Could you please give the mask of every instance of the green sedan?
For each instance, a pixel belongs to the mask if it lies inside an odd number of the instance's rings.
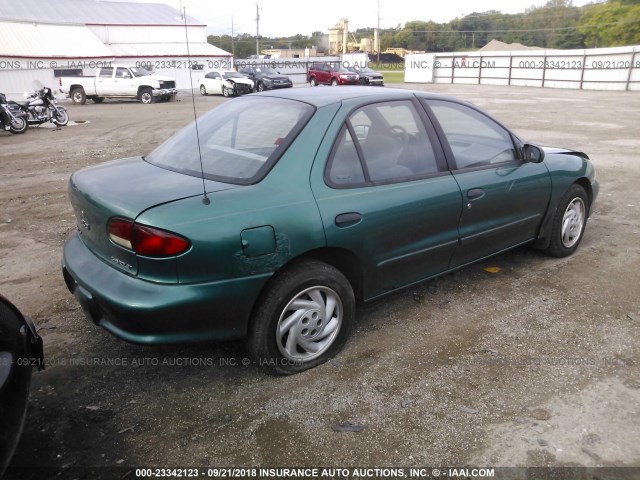
[[[475,106],[450,97],[423,92],[355,87],[346,89],[289,89],[250,95],[227,102],[180,131],[146,156],[117,160],[77,171],[69,181],[70,198],[78,221],[78,231],[64,244],[63,277],[90,320],[126,341],[149,344],[243,338],[257,361],[276,374],[296,373],[325,362],[343,348],[353,324],[356,305],[527,243],[557,257],[569,255],[577,249],[598,191],[593,165],[584,153],[529,144]]]

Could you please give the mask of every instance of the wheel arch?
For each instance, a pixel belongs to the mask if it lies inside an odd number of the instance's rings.
[[[139,85],[137,91],[137,97],[139,98],[142,91],[146,89],[150,89],[153,90],[153,87],[149,85]]]
[[[540,228],[538,237],[531,246],[537,249],[545,249],[549,246],[551,241],[552,221],[559,202],[562,195],[560,195],[554,205],[551,205],[546,214]],[[588,178],[584,177],[580,177],[570,184],[567,187],[562,194],[574,185],[578,185],[582,187],[587,194],[587,199],[588,203],[587,208],[587,219],[591,210],[591,205],[593,201],[593,191],[592,186]]]
[[[340,271],[348,280],[353,290],[357,302],[362,302],[364,297],[364,275],[360,261],[354,253],[348,250],[334,247],[321,247],[304,253],[291,259],[280,266],[263,286],[256,298],[252,308],[250,317],[247,323],[247,328],[251,328],[252,320],[255,316],[255,311],[273,283],[281,274],[294,265],[310,260],[315,260],[328,264]]]

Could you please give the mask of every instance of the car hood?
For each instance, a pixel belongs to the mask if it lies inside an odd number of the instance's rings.
[[[273,81],[277,80],[282,81],[288,81],[290,80],[287,76],[283,75],[265,75],[261,77],[258,78],[262,78],[267,79]]]
[[[558,147],[540,146],[544,151],[545,155],[552,154],[569,154],[578,156],[585,159],[589,158],[586,153],[570,149]]]
[[[149,77],[159,81],[172,81],[176,80],[172,77],[157,75],[154,74]]]
[[[230,82],[244,84],[248,85],[253,86],[253,80],[246,78],[233,78],[229,79],[225,79],[224,78],[225,82]]]

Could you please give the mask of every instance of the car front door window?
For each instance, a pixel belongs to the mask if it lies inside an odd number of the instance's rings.
[[[429,104],[447,139],[455,160],[456,168],[461,169],[487,166],[516,161],[517,157],[513,142],[510,133],[498,124],[481,113],[467,106],[451,102],[432,100]]]

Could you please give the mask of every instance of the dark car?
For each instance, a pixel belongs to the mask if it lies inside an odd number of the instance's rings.
[[[307,74],[307,81],[312,87],[321,84],[336,86],[339,85],[356,85],[360,84],[360,80],[359,75],[346,69],[338,64],[327,62],[314,62],[310,67]]]
[[[16,307],[6,299],[0,295],[0,476],[1,478],[19,441],[26,415],[32,368],[44,369],[44,361],[42,341],[38,334],[32,322],[24,317]]]
[[[375,71],[368,67],[347,67],[348,70],[358,74],[359,76],[361,85],[384,86],[384,80],[383,75],[379,72]]]
[[[254,81],[254,90],[260,92],[265,90],[269,90],[281,88],[289,88],[293,87],[292,82],[288,76],[280,74],[272,68],[264,67],[247,67],[239,70],[239,73]]]
[[[346,341],[354,321],[356,302],[366,302],[521,245],[530,244],[558,258],[572,254],[578,247],[599,189],[593,165],[584,153],[562,148],[541,147],[528,143],[472,104],[447,96],[401,89],[357,88],[277,90],[228,101],[197,120],[200,143],[193,123],[147,155],[88,167],[73,174],[68,187],[79,230],[64,244],[63,277],[90,320],[125,340],[146,344],[243,338],[259,363],[278,373],[294,373],[318,365],[337,353]]]

